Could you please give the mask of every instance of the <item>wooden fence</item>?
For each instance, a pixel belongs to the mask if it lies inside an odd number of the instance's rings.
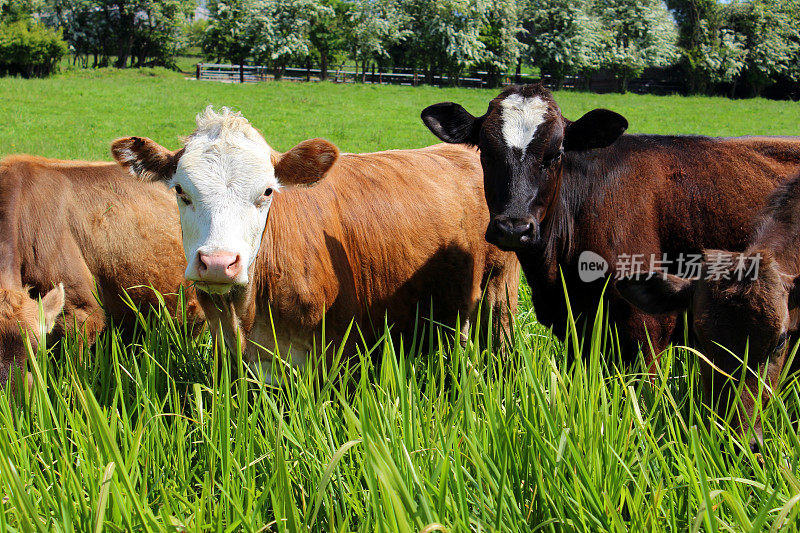
[[[389,72],[372,71],[360,72],[354,66],[332,66],[328,71],[328,77],[330,81],[341,83],[354,83],[412,85],[418,85],[426,82],[426,78],[422,73],[406,68],[396,68]],[[196,79],[201,80],[208,80],[232,83],[245,83],[266,81],[274,79],[274,70],[264,66],[199,63],[196,68]],[[294,67],[286,67],[281,79],[293,81],[307,81],[318,80],[321,74],[321,69]],[[486,87],[488,76],[487,72],[478,72],[474,75],[457,77],[457,85],[465,87]],[[435,85],[450,85],[452,80],[448,77],[434,76],[433,81]]]
[[[348,83],[389,84],[415,86],[429,81],[422,73],[409,68],[395,68],[390,72],[371,71],[361,72],[353,66],[339,65],[328,69],[328,80],[339,83]],[[274,70],[265,66],[200,63],[196,67],[196,79],[201,80],[208,80],[232,83],[247,83],[274,80]],[[683,91],[683,83],[677,78],[676,71],[668,69],[648,69],[642,77],[628,81],[628,91],[636,93],[663,94],[679,93]],[[570,76],[561,81],[561,89],[585,90],[600,93],[615,92],[618,88],[618,83],[613,74],[607,71],[601,71],[592,74],[590,78]],[[433,85],[446,86],[455,84],[462,87],[489,87],[487,72],[477,72],[467,76],[462,76],[453,81],[450,77],[434,76]],[[318,80],[321,74],[321,69],[296,67],[286,67],[281,79],[293,81],[307,81]],[[515,80],[513,76],[504,76],[501,84],[541,82],[550,89],[556,85],[549,75],[545,75],[536,79],[526,76]]]

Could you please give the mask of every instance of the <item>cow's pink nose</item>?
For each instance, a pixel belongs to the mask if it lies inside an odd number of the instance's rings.
[[[213,283],[232,283],[242,270],[240,255],[227,253],[214,253],[206,254],[200,253],[198,256],[198,268],[199,276],[202,281]]]

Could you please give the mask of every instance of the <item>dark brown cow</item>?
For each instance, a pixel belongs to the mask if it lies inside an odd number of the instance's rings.
[[[143,137],[120,139],[111,146],[116,159],[141,178],[167,181],[178,193],[189,279],[195,280],[212,331],[222,334],[230,347],[242,340],[247,361],[255,366],[262,362],[264,377],[270,380],[276,346],[284,359],[301,366],[315,347],[319,353],[327,343],[340,344],[352,320],[370,344],[383,334],[385,319],[398,335],[414,333],[418,316],[452,327],[459,315],[465,327],[478,319],[478,303],[485,294],[483,323],[486,327],[489,313],[504,325],[516,307],[520,267],[514,256],[486,243],[482,234],[490,218],[483,199],[481,171],[476,150],[442,145],[422,149],[339,155],[336,147],[321,139],[305,141],[284,154],[273,151],[244,117],[225,109],[219,114],[210,109],[198,116],[198,127],[181,150],[172,152]],[[345,351],[351,355],[357,335],[354,328]]]
[[[133,184],[126,172],[114,163],[51,160],[33,156],[10,156],[0,161],[0,382],[5,383],[14,364],[21,365],[25,359],[21,329],[28,332],[34,348],[38,343],[40,326],[36,298],[42,296],[46,329],[58,336],[76,330],[91,343],[105,326],[107,317],[123,327],[134,324],[135,314],[121,298],[124,289],[143,310],[150,305],[159,306],[152,287],[162,293],[171,309],[176,308],[176,290],[182,285],[184,265],[180,264],[181,239],[179,220],[173,194],[161,184]],[[187,313],[193,322],[202,322],[202,313],[191,289],[187,289]],[[103,302],[103,310],[95,295]]]
[[[764,137],[718,138],[687,136],[623,135],[628,121],[612,111],[597,109],[572,122],[564,118],[551,94],[540,85],[509,87],[490,103],[487,113],[476,118],[454,102],[433,105],[422,112],[423,121],[439,138],[447,142],[474,145],[480,148],[488,206],[492,217],[486,233],[487,240],[516,253],[532,289],[534,306],[538,319],[563,339],[567,328],[566,302],[559,272],[563,272],[573,313],[580,324],[593,323],[604,282],[635,254],[643,259],[646,271],[651,257],[678,262],[682,254],[700,253],[704,248],[744,249],[751,231],[754,217],[771,191],[800,168],[800,139]],[[634,308],[611,288],[607,308],[619,335],[623,357],[630,359],[650,336],[656,355],[672,340],[677,318],[675,314],[654,317]],[[606,275],[588,283],[580,280],[581,253],[591,251],[608,263]]]
[[[627,278],[617,282],[618,289],[625,298],[648,313],[658,314],[691,311],[692,325],[703,353],[709,361],[701,360],[702,378],[707,397],[725,417],[733,403],[737,385],[744,379],[738,410],[734,419],[734,427],[743,433],[751,426],[758,441],[762,442],[762,432],[757,405],[765,405],[778,385],[788,353],[800,336],[800,186],[800,174],[798,177],[782,185],[771,195],[765,208],[757,219],[756,232],[746,250],[742,253],[714,250],[706,251],[701,268],[694,277],[687,279],[672,275],[651,275]],[[741,365],[746,356],[747,366]]]

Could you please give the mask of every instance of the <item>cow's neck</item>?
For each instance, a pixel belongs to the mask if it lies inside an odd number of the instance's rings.
[[[565,153],[551,171],[551,178],[556,184],[556,188],[549,193],[544,217],[541,222],[542,246],[534,253],[528,254],[536,257],[535,262],[540,263],[541,273],[552,279],[557,274],[558,266],[569,263],[572,259],[579,240],[575,234],[575,213],[579,211],[591,193],[591,189],[586,185],[587,180],[575,179],[574,168],[584,166],[576,160],[581,154]]]
[[[524,266],[525,274],[530,283],[538,286],[542,298],[563,297],[563,289],[559,269],[564,270],[565,276],[579,253],[590,244],[586,233],[585,224],[578,225],[575,221],[577,214],[591,211],[591,205],[601,200],[602,189],[595,186],[595,182],[602,182],[603,186],[608,186],[609,176],[599,176],[595,164],[598,155],[591,152],[571,151],[563,154],[560,161],[552,170],[554,180],[558,177],[556,173],[561,172],[560,185],[548,200],[547,214],[541,221],[542,245],[533,249],[518,251],[517,255]]]

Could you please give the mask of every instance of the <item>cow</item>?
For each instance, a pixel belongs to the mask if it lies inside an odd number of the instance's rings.
[[[673,271],[685,257],[711,247],[739,251],[745,248],[755,217],[768,195],[800,168],[800,139],[775,137],[723,138],[624,134],[629,124],[623,116],[605,109],[593,109],[574,122],[564,118],[551,93],[540,84],[508,87],[491,101],[486,113],[478,118],[453,102],[432,105],[422,112],[422,120],[437,137],[446,142],[479,147],[486,199],[491,215],[485,238],[503,249],[515,251],[531,288],[537,319],[564,340],[569,322],[565,286],[578,330],[593,325],[602,295],[622,361],[632,362],[643,345],[650,363],[669,343],[681,338],[683,328],[676,328],[678,317],[676,313],[653,316],[640,311],[622,298],[613,286],[604,292],[608,279],[629,268],[633,255],[647,271],[655,259],[664,265],[671,260]],[[600,277],[580,270],[584,262],[600,265]]]
[[[159,308],[159,300],[153,289],[162,293],[169,309],[195,327],[203,323],[202,311],[183,277],[184,266],[180,261],[181,241],[180,224],[173,194],[162,184],[136,185],[115,162],[65,161],[25,155],[12,155],[0,160],[0,383],[5,386],[15,367],[21,367],[26,360],[23,333],[27,334],[33,349],[37,349],[43,331],[56,338],[76,332],[90,345],[110,320],[125,329],[133,325],[137,317],[129,302],[144,311],[151,306]],[[186,317],[178,307],[178,288],[184,285]],[[38,298],[41,302],[44,323],[40,323]],[[131,300],[126,303],[125,290]]]
[[[764,444],[759,412],[776,390],[789,353],[800,337],[800,219],[800,175],[775,189],[756,220],[754,233],[744,252],[706,250],[699,270],[689,278],[661,272],[649,272],[645,275],[627,277],[616,281],[617,290],[629,301],[647,313],[658,314],[691,311],[692,326],[705,359],[701,359],[701,376],[706,398],[725,417],[735,402],[737,407],[732,426],[741,433],[753,430],[752,447]],[[790,370],[795,373],[800,365],[794,364]],[[738,392],[740,401],[734,401]]]
[[[283,154],[272,149],[245,117],[224,107],[219,113],[209,107],[196,118],[197,127],[180,150],[172,151],[147,138],[131,137],[116,140],[112,145],[113,158],[145,182],[165,182],[175,190],[181,215],[187,279],[194,282],[213,334],[232,348],[241,342],[245,361],[268,383],[282,379],[271,372],[278,361],[303,367],[312,351],[330,358],[329,346],[339,346],[347,357],[354,355],[356,333],[346,336],[352,321],[369,346],[381,337],[385,320],[395,336],[411,339],[420,317],[452,328],[460,317],[464,332],[479,319],[485,327],[491,314],[495,326],[506,329],[517,302],[519,264],[513,255],[484,242],[483,230],[490,218],[484,202],[480,165],[475,150],[447,145],[361,154],[341,154],[333,144],[322,139],[305,140]]]

